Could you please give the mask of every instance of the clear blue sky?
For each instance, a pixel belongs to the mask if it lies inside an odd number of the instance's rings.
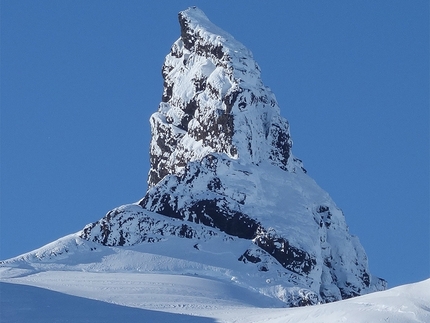
[[[332,197],[345,214],[351,233],[358,235],[368,255],[371,272],[386,279],[391,286],[422,280],[430,276],[429,171],[429,4],[427,0],[403,1],[251,1],[21,1],[1,0],[1,191],[0,260],[32,250],[63,236],[78,231],[88,223],[98,220],[113,207],[139,200],[146,192],[146,178],[149,167],[150,114],[156,111],[162,92],[161,65],[173,42],[179,37],[178,12],[192,5],[198,5],[214,23],[230,33],[250,49],[261,68],[263,81],[274,91],[280,105],[282,115],[290,121],[294,154],[303,160],[308,172]]]

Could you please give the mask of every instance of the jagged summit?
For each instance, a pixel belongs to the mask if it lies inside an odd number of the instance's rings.
[[[280,111],[274,95],[261,81],[259,68],[248,49],[230,35],[211,23],[201,10],[194,7],[179,13],[179,20],[181,28],[181,36],[173,45],[165,60],[162,70],[164,81],[164,91],[158,111],[151,116],[152,137],[150,155],[151,167],[147,184],[152,187],[168,174],[181,174],[188,162],[199,160],[211,153],[221,153],[244,164],[250,163],[257,164],[264,160],[268,160],[286,170],[291,163],[291,144],[288,122],[280,116]]]
[[[201,268],[218,271],[217,277],[284,302],[289,306],[307,305],[343,299],[386,288],[385,282],[370,274],[365,253],[357,237],[350,234],[343,214],[327,193],[318,186],[306,173],[299,160],[293,156],[288,122],[280,114],[280,109],[273,93],[262,82],[259,68],[248,49],[230,35],[211,23],[201,10],[193,7],[179,13],[181,36],[173,45],[163,64],[164,91],[158,109],[150,118],[152,134],[150,153],[149,188],[142,200],[135,204],[118,207],[98,221],[88,225],[79,233],[54,251],[48,246],[40,252],[26,256],[25,261],[37,260],[52,262],[52,257],[63,256],[76,246],[89,253],[97,249],[93,245],[136,247],[166,256],[173,265],[168,272],[212,275]]]

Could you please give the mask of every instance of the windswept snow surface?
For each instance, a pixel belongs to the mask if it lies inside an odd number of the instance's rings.
[[[245,280],[254,277],[235,276],[239,269],[226,266],[229,255],[217,258],[216,249],[203,251],[195,249],[200,254],[198,263],[174,255],[188,243],[192,243],[187,239],[176,239],[176,248],[164,249],[159,243],[120,248],[102,246],[80,239],[77,234],[72,234],[34,251],[0,263],[0,323],[41,322],[125,322],[129,321],[140,322],[335,322],[430,322],[430,279],[422,282],[333,303],[299,308],[283,308],[284,304],[269,294],[276,292],[276,283],[268,281],[266,288],[251,290]],[[236,252],[233,247],[230,257]]]

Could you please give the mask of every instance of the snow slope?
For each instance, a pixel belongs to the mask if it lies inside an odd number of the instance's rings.
[[[239,287],[212,279],[181,275],[128,273],[96,273],[65,271],[49,271],[16,278],[2,279],[0,283],[0,323],[41,322],[126,322],[130,321],[141,322],[299,322],[394,322],[402,323],[413,322],[430,322],[430,279],[425,281],[334,303],[296,308],[270,308],[264,305],[264,300]]]
[[[34,251],[0,263],[0,322],[116,322],[120,321],[153,322],[397,322],[430,322],[430,279],[419,283],[399,287],[333,303],[297,308],[285,308],[286,304],[275,298],[273,294],[286,292],[275,282],[268,280],[265,285],[250,289],[250,281],[254,279],[251,271],[247,277],[238,267],[231,267],[232,263],[241,266],[246,264],[231,261],[246,240],[231,242],[231,250],[220,255],[212,243],[200,243],[201,251],[194,248],[195,254],[178,258],[178,253],[185,248],[191,250],[188,245],[196,242],[189,239],[175,238],[174,247],[165,248],[163,242],[125,247],[108,247],[79,238],[78,234],[72,234]]]

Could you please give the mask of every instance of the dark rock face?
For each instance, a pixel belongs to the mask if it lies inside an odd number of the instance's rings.
[[[305,251],[293,246],[291,246],[287,239],[269,234],[264,230],[260,230],[255,240],[256,245],[270,254],[285,268],[295,273],[308,275],[315,266],[316,264],[316,259],[312,257]]]
[[[199,239],[205,237],[219,236],[219,232],[209,229],[211,228],[200,226],[192,226],[182,221],[174,221],[165,219],[160,215],[155,215],[147,212],[137,205],[129,205],[117,208],[107,213],[105,217],[94,223],[87,225],[83,230],[81,234],[82,238],[108,246],[115,246],[134,245],[140,243],[155,243],[172,236],[181,238],[194,239]]]
[[[339,300],[386,288],[384,281],[370,275],[366,255],[358,239],[350,234],[342,212],[331,199],[306,173],[299,159],[293,156],[288,121],[282,118],[274,95],[261,81],[259,68],[249,50],[227,33],[212,24],[198,8],[191,8],[179,14],[181,37],[173,44],[162,68],[164,88],[158,111],[151,116],[150,168],[148,178],[149,189],[137,206],[114,209],[102,219],[85,227],[81,234],[83,238],[109,246],[119,246],[158,241],[172,237],[206,240],[221,234],[231,238],[250,241],[236,257],[241,264],[282,281],[282,288],[293,288],[281,298],[292,307]],[[194,244],[194,249],[200,249],[200,242]]]

